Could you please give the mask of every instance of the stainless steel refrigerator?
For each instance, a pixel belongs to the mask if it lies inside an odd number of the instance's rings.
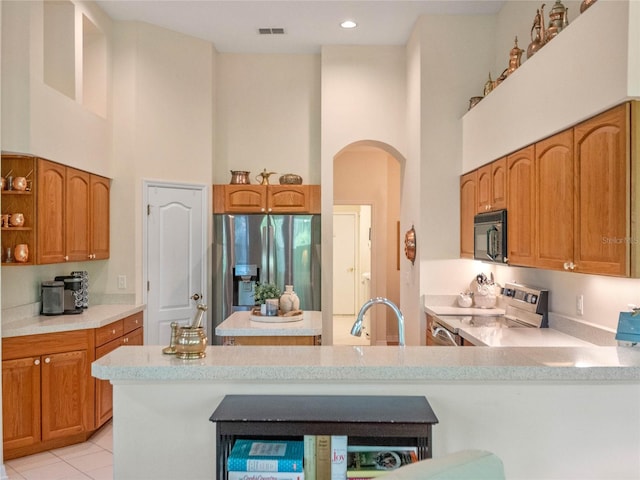
[[[273,283],[284,291],[284,285],[292,285],[300,300],[300,309],[305,310],[321,310],[321,216],[316,215],[216,214],[214,218],[213,247],[213,301],[212,309],[214,329],[236,310],[249,310],[253,304],[253,289],[256,283]]]

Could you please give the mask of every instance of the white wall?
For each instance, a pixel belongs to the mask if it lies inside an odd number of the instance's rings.
[[[277,184],[279,176],[286,173],[295,173],[301,175],[305,184],[319,184],[320,178],[320,55],[264,55],[222,53],[218,55],[218,66],[215,84],[217,94],[216,117],[216,159],[214,169],[214,183],[230,183],[230,170],[245,170],[251,172],[251,183],[259,183],[254,177],[264,170],[278,172],[269,181]]]
[[[347,146],[357,142],[366,141],[385,150],[401,162],[405,162],[406,135],[405,54],[403,47],[347,47],[338,46],[334,47],[323,47],[321,65],[321,141],[322,229],[323,240],[322,245],[323,271],[322,288],[323,294],[322,311],[332,312],[332,297],[333,257],[331,248],[333,235],[332,215],[333,205],[333,167],[335,155]],[[323,338],[328,344],[332,343],[331,325],[332,319],[330,315],[323,315]]]
[[[601,1],[593,5],[503,82],[464,117],[463,158],[462,172],[466,172],[530,144],[624,101],[628,96],[628,67],[629,39],[628,32],[630,3],[626,1]],[[502,20],[511,21],[511,15]]]
[[[420,104],[420,111],[412,112],[411,131],[416,123],[419,129],[412,140],[420,156],[418,174],[406,174],[405,179],[416,176],[421,180],[413,188],[419,196],[417,207],[403,212],[412,216],[420,227],[417,231],[420,272],[420,289],[411,293],[417,303],[421,294],[452,294],[466,289],[471,278],[477,273],[473,262],[459,260],[459,178],[462,162],[462,117],[467,111],[470,97],[477,95],[477,87],[482,84],[493,61],[493,32],[495,28],[495,18],[491,16],[453,16],[449,17],[423,16],[416,24],[410,45],[419,44],[419,55],[410,56],[416,64],[414,93],[409,105]],[[424,332],[423,318],[418,312],[422,326],[419,332]],[[422,344],[426,341],[423,334],[419,339]]]
[[[213,70],[215,50],[210,43],[147,24],[132,22],[116,23],[114,58],[114,76],[117,80],[114,84],[114,181],[112,185],[112,228],[111,259],[108,265],[110,281],[107,286],[107,293],[119,293],[115,279],[122,274],[127,275],[129,291],[134,289],[137,301],[142,301],[142,224],[143,220],[142,189],[143,179],[202,184],[211,184],[213,161]]]

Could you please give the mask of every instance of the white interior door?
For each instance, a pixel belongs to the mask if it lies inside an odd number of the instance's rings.
[[[198,301],[206,304],[205,294],[206,286],[206,218],[204,214],[206,197],[204,187],[167,184],[149,184],[146,188],[148,206],[147,213],[147,310],[145,330],[145,344],[169,345],[171,333],[170,323],[175,321],[182,325],[191,323],[196,311],[196,302],[192,297],[197,294],[201,299]]]
[[[356,315],[357,286],[356,281],[356,268],[358,233],[358,220],[356,212],[334,212],[333,219],[333,315]]]

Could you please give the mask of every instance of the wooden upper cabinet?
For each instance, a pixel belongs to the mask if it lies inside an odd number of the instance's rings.
[[[90,220],[90,253],[91,259],[107,259],[110,255],[110,179],[92,174],[90,178],[90,200],[89,204]]]
[[[586,273],[596,273],[621,276],[629,275],[631,234],[630,227],[630,115],[629,104],[623,104],[576,126],[574,140],[574,153],[576,160],[575,188],[578,200],[576,204],[574,233],[575,239],[574,263],[576,271]]]
[[[460,181],[460,258],[474,258],[474,218],[476,211],[477,177],[477,172],[475,171],[461,176]]]
[[[65,206],[65,166],[57,163],[39,159],[37,163],[37,250],[37,264],[59,263],[65,261],[65,218],[64,214]]]
[[[83,171],[67,167],[65,174],[65,195],[66,199],[65,208],[65,261],[84,261],[90,258],[90,214],[89,209],[90,187],[90,174]]]
[[[573,130],[570,129],[537,143],[535,147],[536,161],[536,189],[537,193],[536,216],[536,266],[543,268],[556,269],[564,269],[570,265],[573,260],[574,189]]]
[[[214,213],[320,213],[321,208],[320,201],[320,185],[213,185],[213,207]]]
[[[37,168],[37,264],[44,264],[109,258],[109,206],[110,184],[109,179],[43,159],[38,159]]]
[[[476,212],[479,213],[498,210],[506,208],[507,196],[507,165],[506,158],[502,158],[480,168],[477,172],[477,205]]]
[[[535,220],[536,216],[535,205],[536,197],[534,164],[535,166],[535,150],[533,145],[507,156],[507,188],[509,192],[507,206],[507,233],[508,263],[512,265],[527,266],[535,266]]]

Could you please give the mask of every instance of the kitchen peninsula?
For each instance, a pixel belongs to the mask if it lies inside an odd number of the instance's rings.
[[[304,311],[301,319],[291,320],[283,316],[281,321],[256,321],[249,311],[236,311],[215,328],[216,335],[223,338],[222,343],[228,345],[321,345],[322,317],[320,311]],[[266,320],[276,320],[280,317],[267,317]]]
[[[576,478],[638,478],[640,474],[640,428],[640,349],[628,347],[460,348],[315,346],[269,347],[233,346],[208,346],[205,359],[186,361],[161,354],[161,346],[120,348],[93,363],[92,372],[97,378],[110,380],[114,388],[114,476],[119,479],[162,478],[202,479],[215,477],[216,434],[209,417],[226,394],[330,395],[425,395],[439,420],[433,431],[433,457],[469,448],[490,450],[503,460],[508,479]]]

